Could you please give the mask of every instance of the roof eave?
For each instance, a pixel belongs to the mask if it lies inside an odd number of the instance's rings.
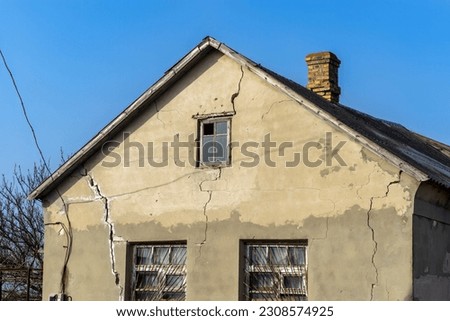
[[[46,195],[60,182],[81,163],[83,163],[96,149],[96,147],[102,144],[112,136],[117,133],[118,129],[122,127],[125,120],[130,119],[140,107],[160,93],[164,88],[168,86],[180,76],[186,72],[192,67],[202,54],[206,54],[210,48],[219,49],[221,43],[210,37],[206,37],[203,41],[182,58],[172,67],[153,85],[148,89],[107,125],[80,149],[28,195],[28,199],[41,199]]]
[[[253,71],[268,82],[277,87],[286,94],[295,100],[300,104],[312,112],[328,122],[336,128],[339,128],[345,132],[356,141],[363,145],[376,154],[392,163],[401,170],[411,175],[420,181],[425,181],[430,179],[429,176],[420,170],[406,162],[387,150],[363,136],[355,130],[341,122],[340,120],[325,111],[287,86],[275,79],[273,77],[262,70],[256,67]]]
[[[420,181],[425,181],[431,179],[428,175],[365,137],[350,127],[342,123],[339,119],[328,113],[306,98],[297,93],[291,88],[276,79],[271,75],[266,72],[256,63],[233,50],[224,44],[210,37],[206,38],[165,73],[165,75],[161,78],[104,128],[66,162],[62,165],[48,178],[28,195],[29,199],[41,199],[53,189],[61,180],[90,156],[96,149],[99,145],[103,143],[113,135],[124,125],[125,121],[130,119],[145,103],[154,98],[181,75],[188,71],[199,59],[211,49],[215,49],[246,67],[255,74],[280,90],[303,106],[335,127],[341,129],[357,141],[367,148],[383,158],[389,161],[403,171],[411,175]]]

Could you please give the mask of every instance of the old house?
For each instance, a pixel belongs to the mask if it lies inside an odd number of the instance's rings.
[[[340,62],[334,54],[327,52],[307,55],[308,83],[306,88],[267,69],[208,36],[181,59],[154,84],[29,195],[42,201],[45,211],[44,299],[100,300],[381,300],[450,299],[450,147],[410,131],[399,124],[375,118],[339,103],[338,69]]]

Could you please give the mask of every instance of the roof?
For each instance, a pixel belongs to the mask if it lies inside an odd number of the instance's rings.
[[[282,83],[291,88],[299,94],[315,104],[325,112],[333,116],[349,127],[380,147],[391,153],[423,173],[431,180],[450,189],[450,146],[421,135],[409,130],[400,124],[384,120],[377,118],[343,105],[330,102],[302,86],[267,69],[264,70]]]
[[[171,68],[154,84],[97,134],[35,189],[30,193],[29,198],[34,199],[41,199],[52,190],[73,171],[101,147],[103,143],[114,136],[144,108],[188,71],[195,66],[197,62],[212,50],[217,50],[234,60],[282,91],[327,121],[345,131],[355,139],[378,154],[387,159],[402,170],[411,174],[421,181],[430,180],[445,187],[450,189],[450,146],[441,143],[413,132],[398,124],[373,117],[346,106],[330,102],[297,83],[282,76],[256,63],[211,37],[206,37],[202,41]]]

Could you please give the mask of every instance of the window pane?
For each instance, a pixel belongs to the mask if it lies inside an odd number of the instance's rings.
[[[183,292],[165,292],[167,293],[163,293],[162,300],[171,301],[181,301],[185,299],[185,293]]]
[[[280,300],[283,301],[306,301],[307,299],[308,298],[304,295],[292,294],[281,294],[280,296]]]
[[[297,275],[287,275],[283,277],[283,284],[284,288],[294,289],[298,289],[302,288],[302,277]]]
[[[214,123],[204,123],[203,126],[203,135],[214,135]]]
[[[250,276],[250,289],[259,290],[273,288],[275,283],[275,275],[272,273],[251,273]]]
[[[169,247],[156,247],[154,248],[153,263],[156,264],[169,264]]]
[[[229,119],[216,121],[213,119],[206,120],[201,123],[202,128],[200,140],[201,154],[201,164],[221,165],[218,163],[226,163],[229,159],[230,155],[229,148]]]
[[[299,265],[304,265],[305,263],[305,248],[303,247],[289,247],[289,262],[290,264]]]
[[[229,122],[225,121],[219,121],[215,123],[216,125],[216,134],[227,134],[228,125],[226,124]]]
[[[256,247],[250,247],[250,264],[253,265],[265,265],[267,264],[267,260],[266,247],[258,247],[254,246]]]
[[[165,283],[166,287],[172,288],[170,289],[178,288],[182,287],[184,283],[184,279],[185,279],[183,275],[168,275],[167,274]]]
[[[278,265],[286,265],[288,264],[287,247],[275,247],[271,246],[270,248],[269,246],[269,255],[271,264]]]
[[[227,140],[228,140],[226,135],[216,136],[216,145],[217,151],[215,157],[216,155],[216,161],[223,162],[224,162],[227,160],[228,156],[228,148],[227,144],[228,144]]]
[[[171,253],[171,263],[175,265],[184,265],[186,261],[186,247],[173,247]]]
[[[215,145],[213,141],[213,137],[211,136],[205,136],[203,137],[202,156],[202,162],[207,163],[216,161],[215,160],[215,155],[216,149]]]
[[[145,301],[156,300],[157,296],[157,294],[156,292],[148,291],[136,291],[135,294],[135,300],[138,301]]]
[[[151,247],[137,247],[136,249],[136,253],[135,264],[138,265],[150,265],[151,263]]]
[[[266,300],[270,299],[270,293],[269,295],[262,293],[251,293],[249,296],[249,300],[254,301],[268,301]]]
[[[157,286],[157,272],[137,272],[136,277],[136,288],[139,289],[143,289]]]

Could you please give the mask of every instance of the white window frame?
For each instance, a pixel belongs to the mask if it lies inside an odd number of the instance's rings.
[[[307,273],[308,269],[307,264],[308,260],[307,253],[307,245],[305,241],[259,241],[255,242],[245,242],[244,265],[244,300],[257,300],[258,295],[260,300],[274,300],[278,301],[287,300],[307,300],[308,295],[307,290]],[[290,262],[279,265],[270,263],[269,247],[280,248],[286,248],[289,256],[289,248],[302,248],[304,252],[304,260],[303,264],[294,264]],[[252,282],[252,275],[261,274],[267,274],[273,282],[271,286],[267,288],[255,288]],[[253,262],[251,252],[253,248],[261,248],[265,254],[266,264],[258,264]],[[299,288],[289,288],[284,285],[285,277],[293,276],[300,278],[301,284]]]
[[[231,117],[211,117],[207,118],[199,119],[199,167],[217,167],[226,166],[230,165],[231,161]],[[205,155],[203,150],[204,140],[205,135],[204,132],[204,125],[207,124],[217,123],[220,122],[226,122],[227,126],[226,139],[226,145],[224,150],[226,154],[226,159],[218,161],[216,160],[209,161],[204,159]],[[214,132],[213,136],[215,141],[215,139],[218,135]]]
[[[131,274],[131,284],[130,300],[140,300],[139,293],[143,294],[147,293],[146,299],[153,301],[180,300],[185,300],[186,294],[186,264],[187,248],[186,243],[173,243],[161,244],[132,244],[132,251]],[[155,284],[148,285],[144,287],[139,285],[139,276],[145,274],[155,274]],[[147,250],[149,255],[147,257],[150,264],[138,264],[138,252],[140,249]],[[173,254],[175,248],[180,248],[184,249],[184,255],[181,259],[183,263],[173,263],[174,259]],[[158,249],[160,250],[163,248],[169,249],[166,255],[162,258],[164,262],[156,263],[153,262]],[[171,276],[179,277],[183,278],[181,284],[167,284],[168,280]]]

